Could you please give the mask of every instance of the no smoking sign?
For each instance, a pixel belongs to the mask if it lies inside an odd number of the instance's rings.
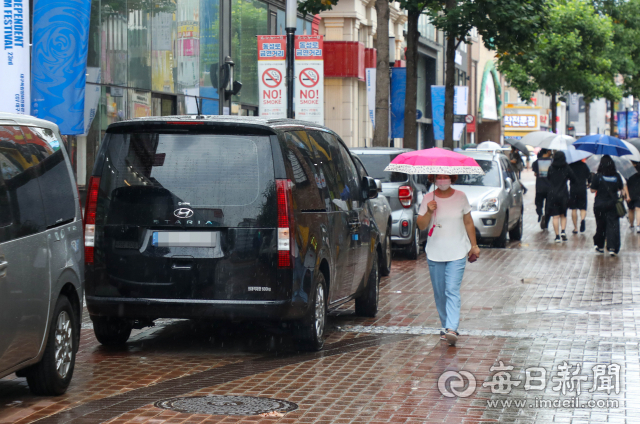
[[[274,68],[269,68],[263,72],[262,76],[262,80],[265,85],[270,88],[276,88],[281,84],[282,80],[282,75],[280,71]]]
[[[315,69],[311,68],[306,68],[301,71],[299,75],[300,84],[307,88],[311,88],[317,85],[320,79],[320,77],[318,73]]]

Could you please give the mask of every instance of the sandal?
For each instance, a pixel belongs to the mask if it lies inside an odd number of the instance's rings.
[[[456,343],[458,339],[459,333],[456,331],[449,329],[448,328],[444,336],[445,336],[446,339],[450,346],[455,346]]]
[[[445,333],[444,331],[440,331],[440,340],[442,341],[446,341]]]

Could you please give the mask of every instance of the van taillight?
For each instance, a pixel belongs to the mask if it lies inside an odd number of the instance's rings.
[[[402,186],[400,187],[399,188],[399,198],[401,205],[405,208],[409,208],[411,205],[413,198],[413,191],[411,187],[409,186]]]
[[[278,264],[279,268],[291,268],[293,259],[291,251],[293,245],[294,233],[292,212],[291,205],[291,180],[276,180],[278,211],[278,236],[277,240],[278,246]]]
[[[88,190],[84,217],[85,227],[84,235],[85,241],[85,263],[93,265],[94,258],[95,226],[98,194],[100,183],[100,178],[91,176],[89,183],[89,190]]]

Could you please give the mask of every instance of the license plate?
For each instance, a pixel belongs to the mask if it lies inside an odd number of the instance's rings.
[[[205,247],[212,248],[217,246],[218,232],[153,232],[152,246],[161,247]]]

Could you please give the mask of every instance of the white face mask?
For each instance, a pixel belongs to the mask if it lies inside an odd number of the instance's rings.
[[[436,187],[442,191],[446,191],[450,186],[451,184],[451,180],[449,179],[437,179],[436,182]]]

